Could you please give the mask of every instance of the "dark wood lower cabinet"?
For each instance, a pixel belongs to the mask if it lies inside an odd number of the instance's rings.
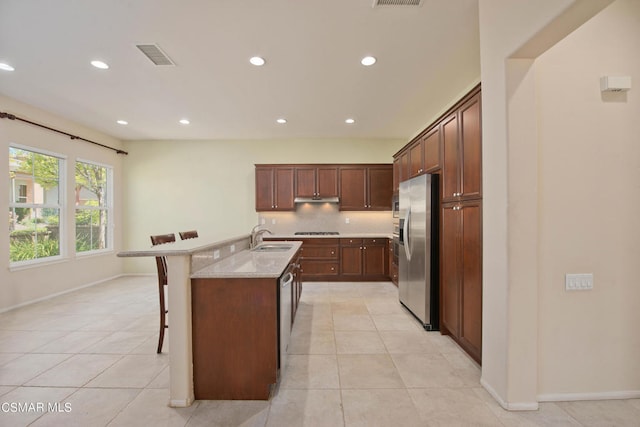
[[[303,245],[300,252],[300,276],[302,281],[381,281],[390,280],[391,268],[388,238],[301,238],[299,239],[285,239],[290,240],[302,241]],[[267,237],[264,241],[277,240],[284,240],[277,237]]]
[[[389,276],[388,265],[389,260],[388,256],[388,239],[380,238],[369,238],[365,239],[351,238],[340,238],[340,274],[343,279],[348,280],[388,280]]]
[[[196,399],[209,400],[265,400],[269,398],[271,385],[276,383],[278,372],[278,279],[246,279],[226,278],[224,279],[192,279],[192,326],[194,389]]]
[[[335,280],[339,273],[339,240],[334,238],[309,238],[307,239],[300,239],[303,243],[300,253],[301,277],[302,281],[313,280]]]
[[[481,363],[482,341],[482,200],[460,202],[442,205],[441,276],[441,328],[443,333],[448,334],[479,363]]]

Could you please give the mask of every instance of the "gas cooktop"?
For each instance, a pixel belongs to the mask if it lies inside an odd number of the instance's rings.
[[[307,232],[295,232],[294,235],[339,235],[339,232],[329,231],[330,232],[322,231],[311,231]]]

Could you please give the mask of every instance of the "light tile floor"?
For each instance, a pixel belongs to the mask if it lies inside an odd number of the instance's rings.
[[[272,401],[197,401],[191,408],[168,408],[168,339],[165,339],[165,353],[157,355],[157,285],[154,277],[125,277],[18,309],[0,315],[0,426],[262,426],[640,426],[640,400],[542,403],[538,412],[509,412],[502,410],[479,384],[480,370],[450,339],[435,332],[425,332],[398,303],[397,290],[391,283],[305,283],[301,303],[294,326],[287,370]],[[28,411],[18,411],[17,404],[32,404]]]

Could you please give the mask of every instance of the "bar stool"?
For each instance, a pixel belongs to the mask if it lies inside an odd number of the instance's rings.
[[[168,285],[167,278],[167,267],[166,258],[162,256],[163,257],[156,257],[156,262],[158,274],[159,297],[160,313],[160,326],[157,353],[161,353],[163,344],[165,329],[169,327],[166,323],[166,315],[168,311],[166,308],[164,287]],[[151,235],[151,241],[153,246],[176,241],[175,234],[158,235]]]
[[[181,240],[196,238],[198,237],[198,233],[197,230],[192,230],[188,231],[180,232],[179,233]]]

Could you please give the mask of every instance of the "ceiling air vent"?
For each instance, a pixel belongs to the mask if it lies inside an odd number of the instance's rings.
[[[390,6],[420,6],[423,0],[374,0],[373,7]]]
[[[156,65],[159,66],[173,66],[175,65],[171,59],[160,49],[158,45],[154,44],[141,44],[136,46],[140,51]]]

